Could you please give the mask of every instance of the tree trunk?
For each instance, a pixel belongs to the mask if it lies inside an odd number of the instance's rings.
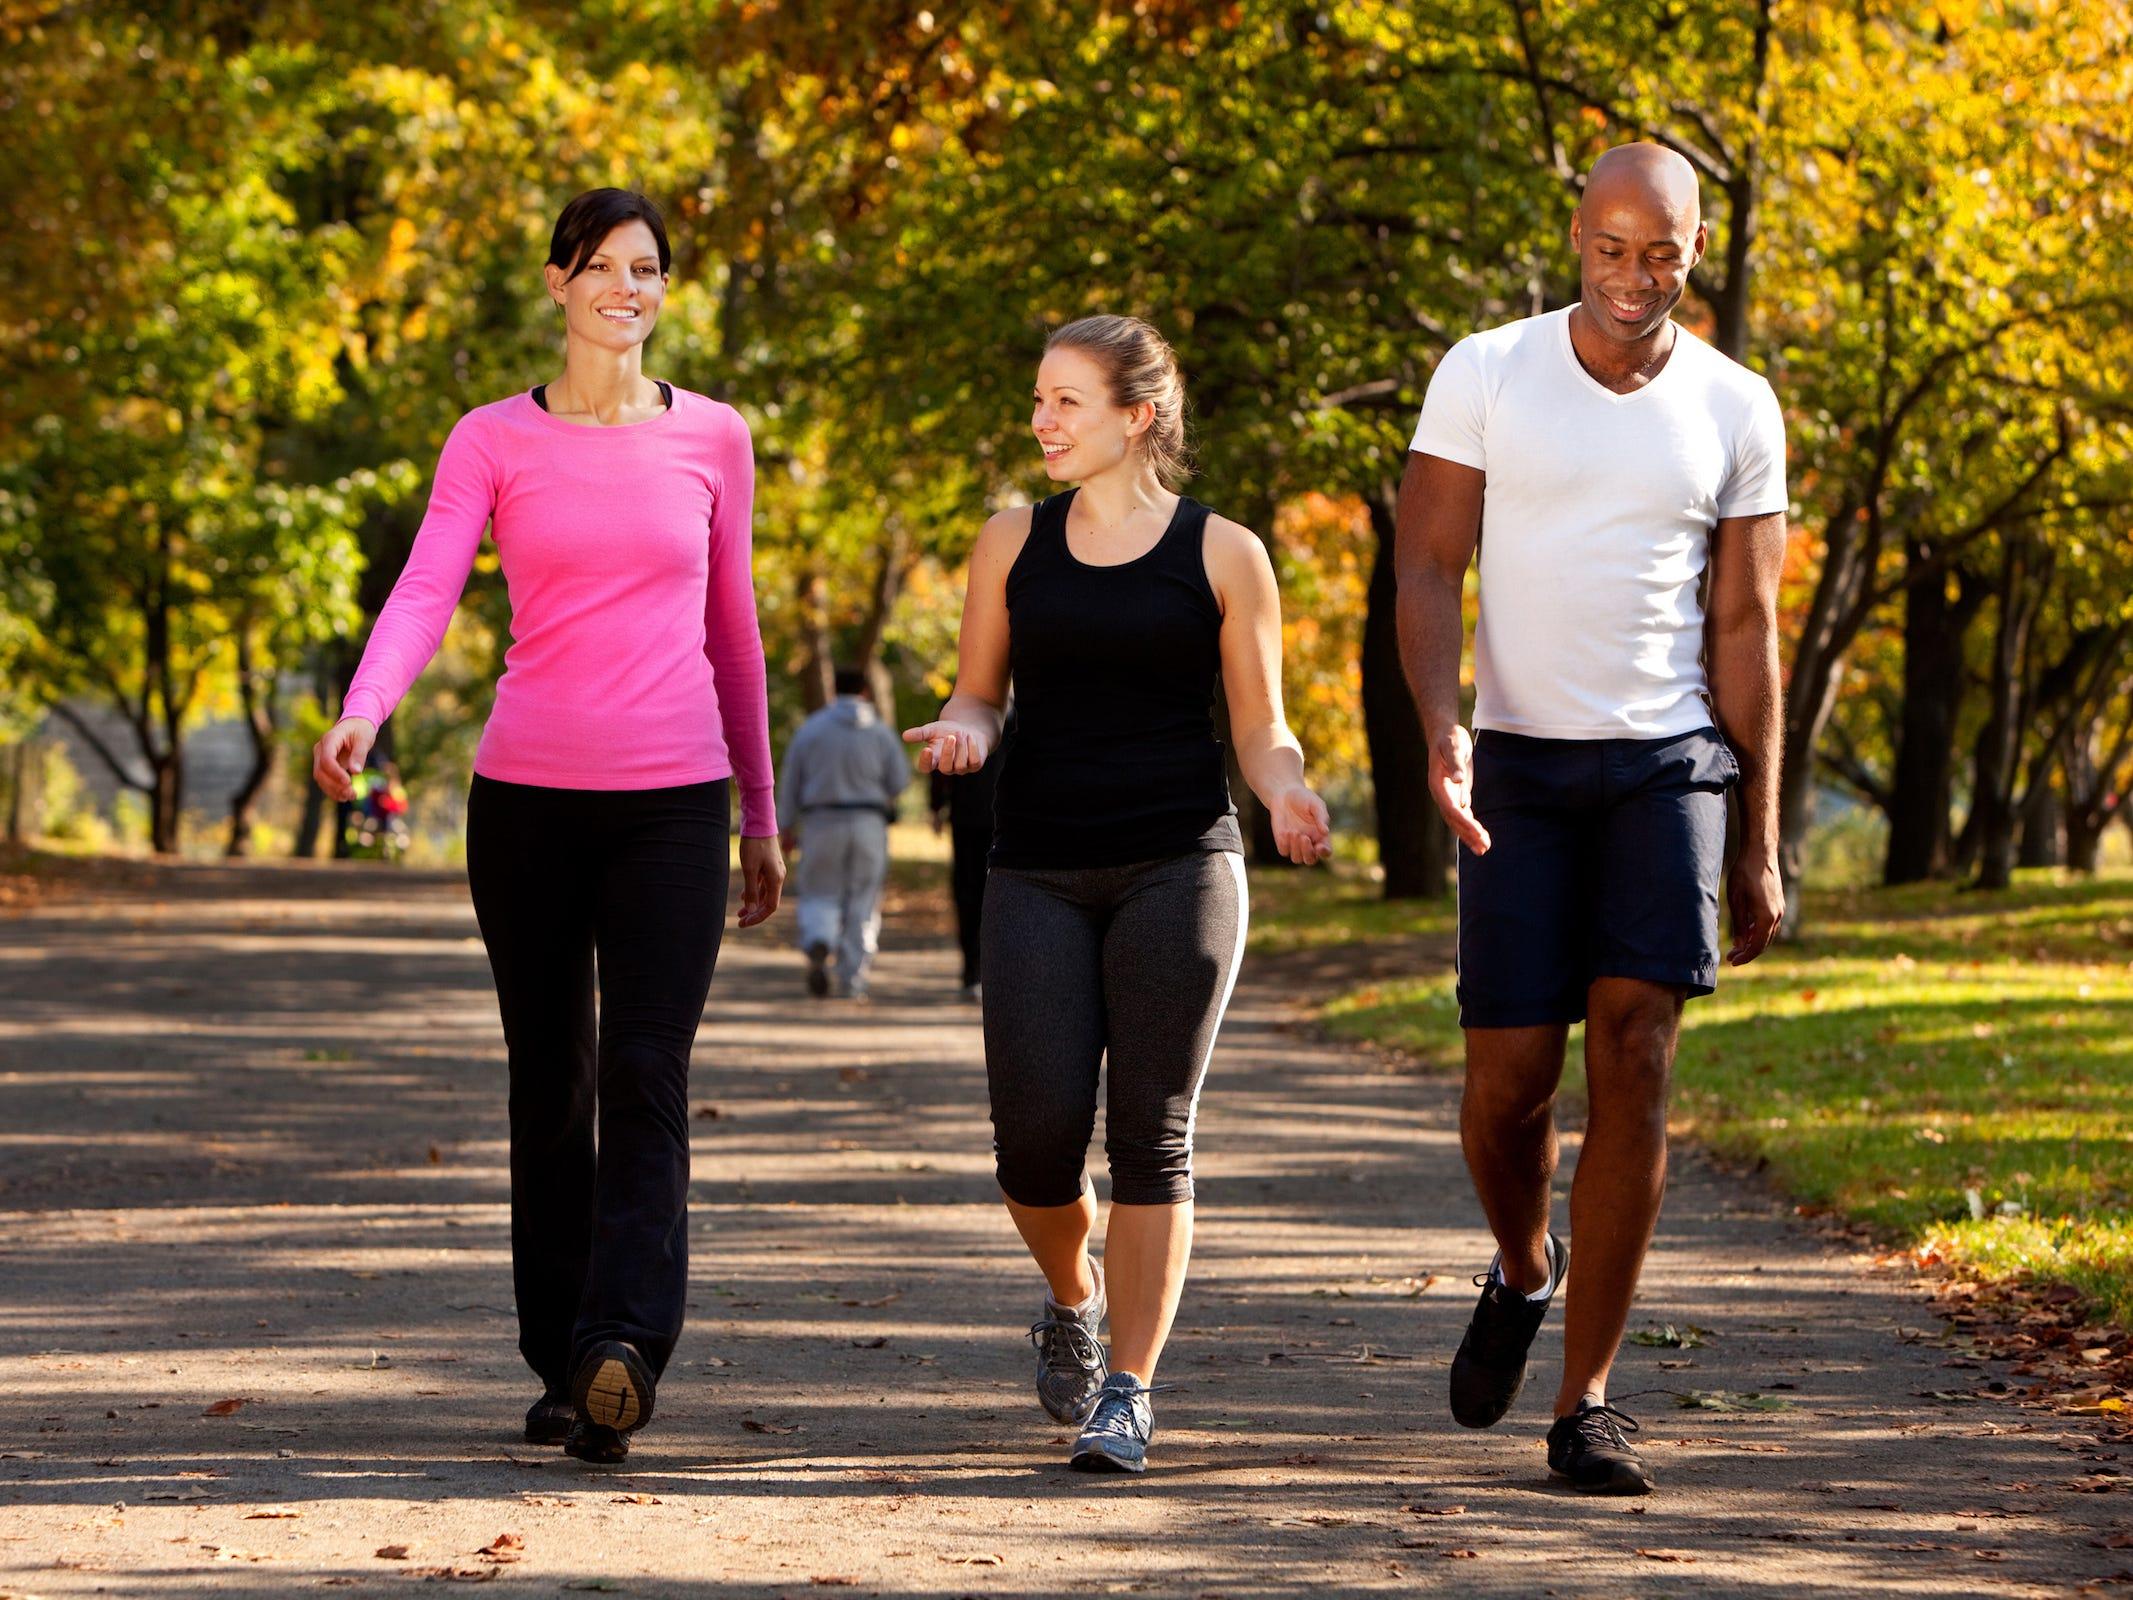
[[[829,628],[827,580],[821,575],[810,573],[799,578],[798,592],[808,656],[800,678],[804,711],[810,713],[828,704],[834,696],[834,644]]]
[[[25,833],[24,822],[28,810],[26,792],[30,779],[30,767],[28,757],[30,740],[19,739],[11,748],[9,756],[10,775],[6,841],[10,846],[20,846],[24,841]]]
[[[2029,581],[2034,557],[2028,542],[2008,533],[1998,589],[1999,616],[1989,686],[1991,707],[1981,744],[1975,809],[1979,819],[1979,862],[1975,887],[1996,890],[2010,885],[2014,860],[2016,818],[2014,795],[2021,743],[2022,704],[2029,631],[2046,586]]]
[[[1911,584],[1905,594],[1903,697],[1889,815],[1890,831],[1883,880],[1889,886],[1920,881],[1945,873],[1949,859],[1951,802],[1956,726],[1964,688],[1963,653],[1965,635],[1982,602],[1984,590],[1966,581],[1952,598],[1946,582],[1937,579]],[[1913,543],[1909,553],[1914,563],[1928,559],[1930,552]]]
[[[1813,824],[1818,749],[1842,681],[1845,655],[1870,608],[1868,591],[1878,548],[1878,537],[1862,513],[1845,509],[1830,520],[1825,541],[1825,555],[1809,610],[1796,646],[1784,701],[1784,730],[1779,793],[1780,861],[1786,909],[1780,937],[1797,938],[1802,920],[1802,880],[1807,839]]]
[[[1377,545],[1368,592],[1361,661],[1363,711],[1372,772],[1377,831],[1386,898],[1440,898],[1449,892],[1453,857],[1450,836],[1429,795],[1427,749],[1401,661],[1397,630],[1393,500],[1390,490],[1368,498]]]
[[[2025,868],[2040,868],[2060,865],[2065,859],[2064,816],[2057,791],[2050,782],[2048,766],[2040,783],[2034,776],[2020,813],[2021,827],[2018,866]]]
[[[254,657],[249,622],[241,619],[235,631],[236,675],[240,707],[253,748],[253,761],[231,803],[229,831],[224,854],[232,859],[250,855],[253,813],[258,799],[273,771],[275,725],[272,674],[260,674]]]
[[[2110,819],[2109,813],[2096,823],[2070,812],[2067,818],[2066,866],[2073,871],[2092,875],[2098,870],[2101,841]]]

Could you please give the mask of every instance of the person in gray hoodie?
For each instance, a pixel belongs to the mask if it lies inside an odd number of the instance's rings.
[[[888,858],[887,827],[912,770],[902,740],[882,719],[868,696],[863,672],[840,668],[835,675],[836,699],[807,718],[789,745],[778,776],[778,818],[787,851],[800,850],[795,883],[799,943],[808,960],[806,988],[818,997],[832,992],[832,957],[836,991],[848,997],[863,998],[877,946]]]

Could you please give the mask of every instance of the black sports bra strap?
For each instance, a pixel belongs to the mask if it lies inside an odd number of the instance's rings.
[[[671,386],[663,380],[653,380],[662,397],[663,409],[673,409],[673,392]],[[535,385],[530,396],[543,411],[549,410],[546,394],[547,384]]]

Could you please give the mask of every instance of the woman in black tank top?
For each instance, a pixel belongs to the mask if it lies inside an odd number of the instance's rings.
[[[1088,1470],[1142,1470],[1153,1422],[1148,1395],[1184,1282],[1192,1229],[1191,1144],[1198,1094],[1242,953],[1247,908],[1241,843],[1212,712],[1219,677],[1241,772],[1270,811],[1278,847],[1299,864],[1322,860],[1331,846],[1326,808],[1304,781],[1302,753],[1281,712],[1278,596],[1270,560],[1254,535],[1169,487],[1183,475],[1183,388],[1170,347],[1138,319],[1093,316],[1056,331],[1039,368],[1032,425],[1052,480],[1081,486],[989,520],[971,555],[956,688],[938,720],[908,731],[929,771],[975,772],[993,750],[1012,679],[1018,728],[1003,752],[982,927],[981,978],[997,1174],[1011,1216],[1047,1281],[1047,1299],[1035,1326],[1038,1399],[1055,1419],[1081,1425],[1071,1464]],[[1089,1255],[1098,1209],[1083,1170],[1102,1082],[1113,1202],[1101,1269]],[[1108,1357],[1099,1337],[1107,1310],[1114,1330]]]

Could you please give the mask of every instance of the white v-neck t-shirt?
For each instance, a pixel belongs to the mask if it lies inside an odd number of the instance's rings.
[[[1786,510],[1783,416],[1769,383],[1680,326],[1666,366],[1645,386],[1627,394],[1612,392],[1586,372],[1572,348],[1568,309],[1516,322],[1463,339],[1444,356],[1432,377],[1411,449],[1481,470],[1486,476],[1480,543],[1475,728],[1557,739],[1666,738],[1712,725],[1702,653],[1705,614],[1702,593],[1710,535],[1719,520]]]

